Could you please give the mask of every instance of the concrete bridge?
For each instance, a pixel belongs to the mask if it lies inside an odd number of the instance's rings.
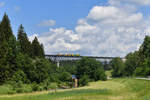
[[[45,55],[46,58],[51,60],[52,61],[56,62],[58,67],[59,67],[60,63],[60,61],[70,61],[68,60],[73,61],[79,60],[83,57],[93,58],[96,59],[98,61],[103,62],[107,62],[108,63],[114,58],[116,57],[105,57],[91,56],[73,56],[69,55],[71,56],[61,55]],[[122,58],[123,61],[126,61],[124,60],[126,59]]]

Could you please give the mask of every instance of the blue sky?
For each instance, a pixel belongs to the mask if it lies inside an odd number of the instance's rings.
[[[5,2],[4,8],[3,6],[1,9],[1,14],[0,16],[2,16],[4,12],[7,12],[11,20],[14,32],[16,33],[17,29],[19,24],[23,24],[28,34],[35,33],[41,34],[42,32],[48,30],[48,27],[43,27],[41,28],[37,27],[37,24],[44,20],[52,19],[57,21],[57,25],[53,27],[66,27],[70,29],[73,29],[77,23],[77,20],[81,18],[86,16],[91,8],[95,5],[100,4],[99,0],[3,0],[0,2]],[[102,2],[104,2],[103,0]]]
[[[150,35],[150,0],[91,0],[0,0],[0,17],[1,19],[5,11],[9,15],[14,33],[16,36],[19,25],[22,23],[31,41],[36,35],[38,37],[40,42],[44,44],[46,54],[67,53],[78,53],[82,55],[110,56],[119,56],[124,57],[127,53],[132,52],[138,49],[143,41],[144,35]]]

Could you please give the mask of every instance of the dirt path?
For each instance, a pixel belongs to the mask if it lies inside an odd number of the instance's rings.
[[[150,78],[146,78],[138,77],[136,79],[148,80],[150,80]]]

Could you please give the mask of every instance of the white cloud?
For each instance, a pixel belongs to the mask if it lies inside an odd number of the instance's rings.
[[[150,5],[150,0],[109,0],[109,3],[112,5],[120,5],[122,3],[128,3],[132,4],[137,5],[147,6]]]
[[[120,25],[125,24],[134,24],[134,22],[140,22],[138,21],[142,20],[143,16],[141,13],[128,13],[124,11],[123,10],[113,6],[96,6],[89,12],[91,13],[89,13],[87,18],[91,20],[98,21],[99,21],[106,24],[122,24]]]
[[[94,6],[89,12],[86,17],[78,20],[78,23],[74,30],[70,30],[65,28],[55,28],[57,29],[50,28],[49,32],[43,33],[43,34],[39,36],[39,40],[44,44],[46,52],[47,54],[53,53],[76,52],[81,54],[82,55],[86,55],[107,56],[124,56],[128,53],[137,49],[142,42],[145,35],[149,35],[150,29],[149,24],[150,26],[150,19],[146,18],[146,19],[142,16],[145,16],[135,8],[133,8],[138,6],[128,7],[126,7],[130,5],[126,4],[123,8],[120,3],[124,1],[125,2],[131,2],[128,0],[109,0],[110,5],[106,6]],[[149,0],[147,0],[142,2],[148,2],[146,3],[143,3],[143,5],[147,5]],[[133,4],[137,1],[131,0]],[[129,9],[132,8],[134,9]]]
[[[45,20],[38,24],[39,27],[43,26],[41,27],[48,26],[53,26],[57,23],[56,22],[55,20]]]
[[[5,4],[5,2],[0,2],[0,7],[3,7]]]
[[[29,35],[29,40],[32,41],[33,41],[35,37],[38,37],[38,34],[34,34],[30,36]]]
[[[79,44],[78,44],[74,42],[79,40],[79,37],[78,39],[77,34],[73,34],[75,33],[71,30],[68,30],[64,28],[59,28],[53,29],[51,28],[49,32],[44,33],[42,36],[38,37],[40,42],[42,42],[44,44],[45,50],[47,53],[51,53],[55,52],[53,53],[66,52],[70,52],[78,50],[81,48]],[[33,35],[29,37],[31,38],[28,39],[33,40],[33,37],[37,36],[37,34],[36,34]]]

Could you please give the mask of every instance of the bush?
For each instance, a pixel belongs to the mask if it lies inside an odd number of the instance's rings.
[[[49,90],[51,88],[49,87],[51,83],[50,80],[51,79],[47,79],[43,82],[39,84],[44,87],[42,88],[45,90]]]
[[[13,86],[13,91],[10,92],[16,91],[16,93],[27,93],[32,92],[32,88],[31,84],[24,84],[22,83],[24,82],[20,81],[16,83],[14,82],[15,83],[11,86]]]
[[[7,84],[0,86],[0,95],[3,94],[10,94],[14,94],[14,92],[12,93],[13,89],[13,87],[11,85]]]
[[[150,68],[148,67],[142,68],[144,67],[138,67],[137,69],[136,67],[135,74],[137,76],[146,77],[150,75]]]
[[[121,58],[117,57],[113,59],[110,63],[110,65],[111,65],[113,69],[112,73],[112,77],[123,77],[125,74],[125,65],[122,60]]]
[[[16,92],[19,93],[28,93],[32,92],[32,86],[31,85],[23,84],[22,87],[18,88],[16,88]]]
[[[49,78],[50,76],[50,81],[53,82],[57,82],[58,84],[59,80],[59,74],[55,73],[54,73],[50,74]]]
[[[32,90],[35,91],[40,91],[44,90],[44,88],[41,84],[33,83],[32,86]]]
[[[79,86],[83,86],[88,85],[89,79],[90,78],[86,75],[83,75],[79,80]]]
[[[38,59],[38,58],[34,60],[33,66],[32,66],[29,68],[27,74],[28,72],[28,78],[29,78],[31,82],[35,82],[39,84],[40,83],[44,81],[46,80],[44,79],[48,79],[51,73],[51,63],[49,62],[45,59]]]
[[[94,76],[95,81],[102,80],[104,81],[107,80],[107,77],[104,72],[103,69],[100,68],[96,70]]]
[[[69,72],[64,72],[60,74],[59,80],[63,81],[64,82],[70,81],[72,76],[71,75]]]
[[[57,83],[51,83],[49,87],[51,89],[55,90],[55,94],[58,87]]]
[[[30,82],[27,78],[26,74],[21,70],[19,70],[15,72],[11,79],[11,81],[18,83],[20,81],[24,83],[30,83]]]
[[[9,90],[7,94],[15,94],[17,92],[14,90]]]

